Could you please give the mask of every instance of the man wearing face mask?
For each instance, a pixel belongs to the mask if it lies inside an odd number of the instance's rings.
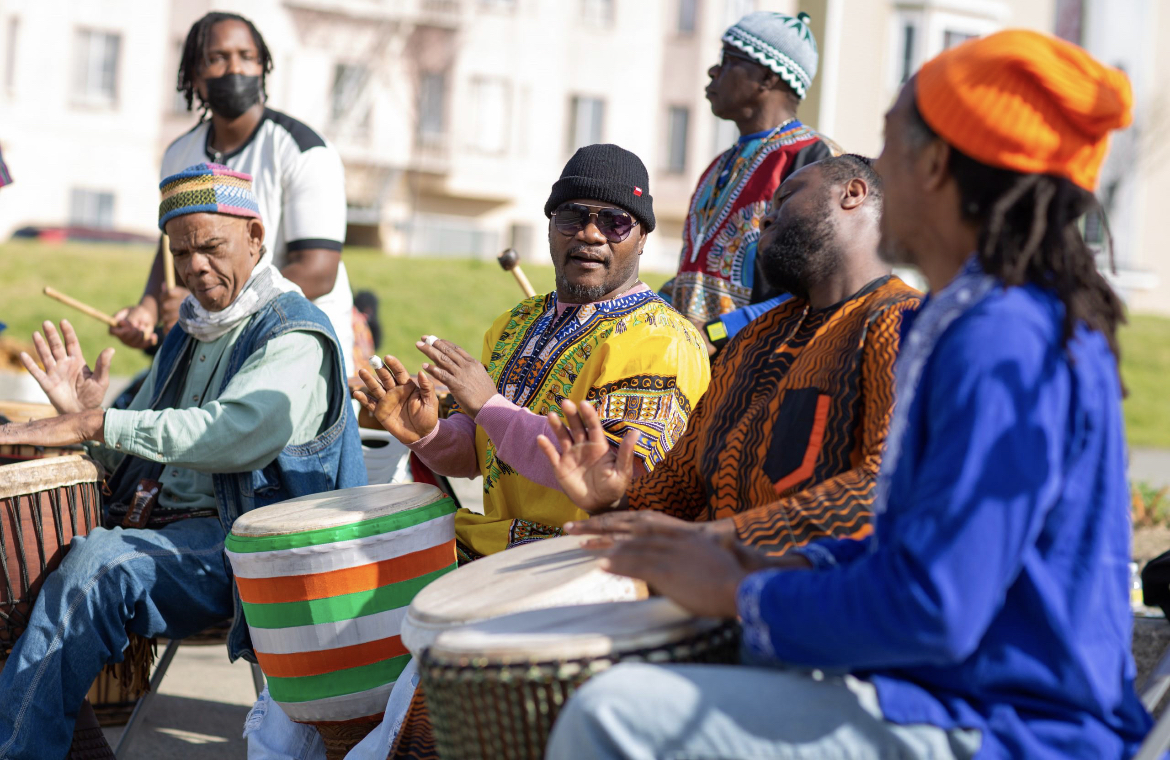
[[[793,174],[780,186],[763,221],[760,242],[761,270],[773,286],[794,296],[755,320],[730,342],[712,365],[712,385],[691,419],[685,435],[657,469],[632,483],[630,472],[611,453],[593,446],[584,435],[561,436],[561,455],[544,445],[562,490],[585,512],[610,512],[568,527],[568,532],[614,534],[644,531],[706,530],[776,555],[824,536],[862,536],[869,528],[869,514],[893,402],[893,368],[903,314],[916,308],[920,295],[892,274],[878,256],[882,194],[881,180],[864,157],[846,155],[817,162]],[[566,409],[567,422],[588,432],[596,427],[595,414]]]
[[[198,125],[172,143],[164,154],[161,173],[164,178],[202,161],[221,164],[254,177],[254,188],[266,226],[265,245],[278,269],[328,316],[345,354],[347,376],[352,375],[353,299],[341,252],[346,230],[346,205],[343,164],[335,149],[310,127],[266,106],[266,75],[272,71],[272,58],[262,37],[251,22],[237,14],[211,12],[195,23],[187,36],[178,73],[178,90],[185,94],[189,110],[198,102],[204,113]],[[155,328],[160,322],[169,330],[188,291],[180,287],[166,292],[160,247],[140,302],[115,314],[120,323],[110,332],[132,348],[148,348],[156,344]]]

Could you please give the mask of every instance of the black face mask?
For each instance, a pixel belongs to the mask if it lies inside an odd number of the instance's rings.
[[[238,117],[254,105],[259,102],[262,91],[261,77],[238,74],[228,74],[223,76],[205,80],[207,95],[206,101],[214,113],[230,120]]]

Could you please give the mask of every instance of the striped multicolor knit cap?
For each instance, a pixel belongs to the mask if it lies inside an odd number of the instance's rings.
[[[748,14],[739,20],[724,33],[722,41],[742,51],[779,76],[789,85],[800,99],[804,99],[818,68],[818,47],[809,25],[810,17],[805,13],[800,13],[795,17],[773,12],[761,11]]]
[[[215,213],[248,218],[260,218],[258,202],[252,188],[252,177],[219,164],[200,163],[166,178],[160,183],[161,199],[159,210],[159,227],[162,231],[168,221],[180,215],[196,213]]]

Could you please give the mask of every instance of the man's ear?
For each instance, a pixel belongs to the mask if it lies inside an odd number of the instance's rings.
[[[933,192],[938,190],[950,179],[949,162],[951,147],[941,139],[934,139],[920,151],[916,161],[916,168],[921,178],[923,189]]]
[[[264,228],[263,223],[258,219],[254,218],[248,220],[249,250],[250,255],[257,259],[259,258],[264,238]]]
[[[851,179],[845,184],[841,200],[841,208],[847,210],[851,210],[860,207],[868,196],[869,187],[865,180],[859,177],[856,177]]]

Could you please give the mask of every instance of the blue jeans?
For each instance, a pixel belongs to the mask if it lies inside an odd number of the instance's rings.
[[[217,518],[183,520],[160,530],[97,529],[85,537],[75,538],[60,567],[48,576],[37,598],[28,627],[17,642],[0,675],[0,758],[61,758],[69,750],[76,715],[91,685],[107,661],[121,661],[128,642],[127,630],[145,637],[184,638],[233,615],[232,582],[223,552],[224,532]]]
[[[948,731],[930,725],[896,725],[884,720],[872,684],[851,676],[827,676],[818,680],[805,673],[775,668],[736,666],[622,664],[588,682],[568,703],[554,726],[545,760],[803,760],[847,758],[851,760],[887,759],[970,760],[981,746],[981,732],[964,730]]]

